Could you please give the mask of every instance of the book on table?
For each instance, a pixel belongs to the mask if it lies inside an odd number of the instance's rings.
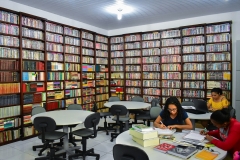
[[[173,135],[176,131],[176,129],[171,129],[173,130],[167,129],[154,128],[158,133],[158,135]]]
[[[150,127],[143,124],[133,124],[132,127],[133,128],[136,130],[143,132],[152,131],[154,130],[153,127]]]
[[[218,154],[205,150],[203,150],[201,151],[195,155],[195,158],[202,160],[214,160],[218,155]]]
[[[167,153],[181,158],[186,159],[187,159],[196,153],[198,150],[197,148],[188,146],[176,145],[178,146],[176,146],[173,148],[167,151]]]
[[[137,138],[133,136],[132,135],[132,140],[139,144],[140,145],[144,147],[154,146],[159,144],[159,138],[158,137],[149,139],[145,139],[145,140]]]
[[[153,130],[153,131],[144,132],[140,132],[140,131],[133,129],[135,128],[130,128],[129,130],[129,134],[139,139],[146,140],[146,139],[157,138],[158,136],[158,135],[157,131]]]
[[[205,139],[205,135],[202,135],[198,132],[194,131],[190,131],[188,134],[183,137],[184,140],[197,142],[201,142]]]
[[[165,143],[161,143],[163,144],[160,144],[154,147],[154,150],[159,151],[165,153],[171,149],[176,147],[175,146],[171,144]]]

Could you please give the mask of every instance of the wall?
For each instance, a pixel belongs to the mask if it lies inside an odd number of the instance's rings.
[[[112,30],[109,30],[108,33],[109,36],[119,35],[129,33],[150,31],[163,29],[172,28],[183,26],[198,24],[205,23],[211,23],[224,21],[228,21],[232,20],[233,24],[232,25],[232,73],[233,73],[232,77],[233,81],[232,88],[232,95],[233,93],[232,100],[232,105],[235,109],[236,107],[237,115],[237,119],[240,120],[240,92],[239,90],[237,95],[236,91],[237,85],[239,86],[239,83],[240,79],[237,80],[239,81],[236,80],[237,74],[238,72],[238,77],[240,78],[240,65],[237,72],[236,66],[236,62],[240,60],[240,48],[239,46],[238,53],[237,55],[236,46],[236,41],[240,39],[240,11],[236,11],[238,12],[234,12],[224,13],[212,15],[197,17],[184,19],[172,21],[160,23],[151,24],[138,26],[131,27]],[[240,90],[240,87],[237,88]]]
[[[108,31],[100,28],[83,23],[78,21],[61,16],[48,12],[38,9],[24,5],[14,2],[7,0],[1,0],[0,8],[1,7],[9,9],[16,11],[22,12],[45,18],[49,20],[72,26],[79,28],[82,28],[99,33],[100,34],[107,35],[108,33]]]
[[[240,82],[239,84],[240,80],[240,63],[237,63],[236,68],[236,83],[237,81],[236,86],[236,91],[234,93],[236,96],[236,106],[239,106],[237,107],[236,107],[237,119],[240,120],[240,106],[239,108],[240,104]],[[239,55],[240,49],[240,40],[237,40],[236,45],[236,53],[237,51],[236,59],[239,60],[240,58],[240,53]]]

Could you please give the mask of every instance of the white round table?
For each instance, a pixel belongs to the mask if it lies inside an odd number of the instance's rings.
[[[57,125],[62,126],[63,126],[63,130],[65,133],[69,133],[68,132],[68,125],[80,124],[84,122],[87,116],[93,113],[95,113],[94,112],[82,110],[58,110],[56,111],[52,111],[40,113],[35,115],[31,117],[31,121],[33,122],[35,117],[44,116],[46,117],[50,117],[54,119]],[[68,151],[69,147],[68,142],[68,134],[67,134],[64,138],[64,142],[63,140],[64,146],[64,150],[67,151]]]
[[[149,157],[150,160],[157,160],[161,159],[170,160],[179,160],[182,159],[171,155],[162,153],[153,149],[155,146],[146,147],[142,147],[142,146],[133,141],[131,136],[129,133],[129,131],[126,131],[122,133],[116,138],[116,144],[123,144],[137,147],[145,151]],[[225,158],[228,152],[216,147],[211,147],[211,149],[220,153],[215,159],[216,160],[221,160]],[[180,133],[178,132],[173,135],[176,137],[176,140],[181,140],[181,136],[182,137],[188,133]],[[167,143],[171,143],[171,141],[167,140],[159,140],[161,141],[160,143],[166,142]],[[198,160],[193,156],[190,158],[188,159],[192,160]]]
[[[195,128],[195,120],[210,120],[210,117],[212,113],[210,112],[211,113],[199,114],[195,114],[187,112],[188,116],[192,123],[193,127],[194,130]]]
[[[104,104],[105,107],[109,107],[109,108],[113,105],[118,105],[116,104],[120,105],[124,105],[128,110],[139,109],[147,108],[151,106],[151,104],[143,102],[129,101],[116,101],[112,102],[108,102]]]

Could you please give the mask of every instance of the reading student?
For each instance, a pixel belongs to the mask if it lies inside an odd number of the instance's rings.
[[[240,151],[240,122],[239,122],[235,119],[231,118],[229,111],[227,108],[223,108],[222,110],[218,110],[213,112],[211,115],[210,119],[213,124],[214,125],[218,128],[217,130],[206,132],[203,129],[200,133],[203,135],[206,135],[206,139],[216,146],[224,150],[228,151],[232,154],[236,151]]]
[[[187,114],[182,107],[180,103],[176,97],[171,97],[167,99],[165,105],[164,110],[161,111],[159,116],[158,116],[154,122],[154,126],[158,128],[165,129],[165,128],[174,129],[187,129],[191,130],[192,128],[192,124]]]
[[[211,97],[208,102],[207,105],[209,110],[215,111],[217,110],[221,110],[223,108],[227,108],[229,105],[229,103],[225,96],[222,95],[222,89],[218,88],[213,88],[211,91]]]

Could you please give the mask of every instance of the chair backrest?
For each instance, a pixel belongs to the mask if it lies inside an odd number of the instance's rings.
[[[112,105],[110,109],[110,111],[112,115],[116,115],[117,121],[116,119],[116,123],[119,123],[119,116],[127,116],[125,115],[129,113],[128,112],[127,108],[123,105]]]
[[[194,106],[194,103],[191,101],[183,101],[181,104],[181,106]]]
[[[162,110],[160,107],[161,106],[157,107],[151,107],[150,112],[150,117],[153,119],[157,118],[160,113]]]
[[[51,132],[55,130],[56,128],[56,124],[55,120],[50,117],[39,116],[39,117],[34,118],[34,128],[39,132],[42,134],[42,141],[44,144],[45,140],[45,132]]]
[[[229,111],[231,118],[236,118],[236,110],[231,106],[227,107],[229,108]]]
[[[44,108],[40,106],[35,106],[37,107],[32,108],[31,115],[33,116],[40,113],[46,112],[45,108]]]
[[[142,97],[138,96],[134,96],[131,100],[132,101],[140,102],[144,102],[144,99]]]
[[[114,160],[149,160],[149,158],[145,151],[144,151],[141,149],[137,147],[131,146],[120,144],[116,144],[115,146],[114,144],[113,150],[113,154]]]
[[[82,106],[79,104],[71,104],[66,108],[69,110],[82,110]]]
[[[87,116],[84,122],[85,129],[86,128],[93,128],[94,132],[94,136],[90,138],[95,138],[97,134],[97,130],[96,127],[98,124],[100,120],[100,113],[97,112],[92,114],[88,116]]]
[[[156,98],[155,98],[153,99],[152,99],[151,103],[151,107],[156,107],[160,106],[159,102],[160,104],[160,99]]]
[[[108,101],[111,102],[117,101],[121,101],[119,97],[115,96],[111,96],[113,97],[110,97]]]

